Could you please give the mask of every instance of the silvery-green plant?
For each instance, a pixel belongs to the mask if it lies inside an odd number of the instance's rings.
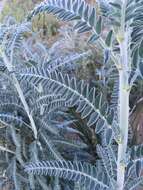
[[[91,35],[88,41],[89,43],[98,44],[102,47],[104,56],[104,62],[105,64],[110,61],[110,64],[114,64],[119,77],[119,87],[117,95],[118,100],[117,107],[114,115],[109,105],[102,101],[101,95],[96,96],[95,89],[93,88],[89,90],[89,86],[76,80],[63,75],[56,71],[50,72],[44,68],[32,68],[20,74],[22,80],[28,80],[36,85],[41,84],[46,87],[50,86],[51,92],[62,95],[60,96],[65,99],[67,106],[77,106],[76,111],[80,113],[82,118],[87,119],[87,126],[90,127],[96,123],[95,133],[102,134],[103,141],[102,146],[97,146],[97,151],[101,160],[93,166],[76,162],[64,161],[63,160],[57,161],[38,162],[26,166],[26,172],[37,174],[46,174],[65,178],[78,182],[86,186],[86,189],[112,189],[123,190],[134,189],[142,184],[143,178],[141,173],[142,169],[142,159],[141,155],[143,150],[141,146],[137,147],[129,148],[128,145],[129,119],[129,113],[130,109],[129,104],[129,95],[136,79],[139,78],[142,80],[143,70],[142,60],[143,56],[143,19],[142,17],[143,5],[143,0],[117,0],[119,1],[98,0],[96,6],[92,7],[82,0],[46,0],[36,7],[30,15],[29,19],[40,13],[46,12],[55,15],[60,19],[64,21],[71,21],[75,20],[73,28],[79,33],[90,32]]]
[[[77,93],[74,89],[57,78],[56,75],[67,68],[69,65],[68,71],[73,68],[73,64],[87,56],[88,52],[69,54],[64,57],[60,55],[56,57],[50,54],[51,51],[39,42],[35,43],[35,33],[33,36],[30,27],[30,23],[17,24],[13,18],[9,17],[0,26],[0,77],[0,156],[0,174],[2,177],[0,180],[0,188],[4,188],[5,183],[10,180],[14,186],[14,189],[18,190],[25,189],[29,190],[34,189],[60,189],[61,185],[65,189],[71,189],[71,185],[66,182],[68,181],[60,181],[56,176],[54,179],[48,180],[44,177],[36,177],[23,171],[26,163],[31,162],[48,159],[54,159],[58,161],[64,159],[85,161],[86,160],[93,160],[94,155],[88,153],[89,149],[94,148],[94,144],[88,140],[90,135],[94,136],[89,128],[86,127],[86,122],[78,123],[79,118],[71,114],[67,108],[79,104],[75,104],[75,100],[70,97],[70,93]],[[43,68],[44,69],[46,80],[32,80],[27,77],[25,78],[23,74],[29,73],[33,70],[35,72],[39,71],[44,78]],[[72,138],[67,138],[66,135],[76,135],[83,138],[83,140],[72,140]],[[68,90],[63,97],[60,90],[57,93],[55,88],[57,83],[62,92]],[[74,78],[69,78],[74,75],[66,76],[77,85],[78,81]],[[48,73],[54,75],[55,73],[55,78],[48,80]],[[90,102],[82,95],[83,102],[90,104]],[[79,85],[84,85],[84,81],[78,83]],[[85,88],[89,89],[89,85],[86,84]],[[76,126],[75,129],[70,126],[72,125]],[[79,92],[76,97],[80,97]],[[34,129],[32,121],[34,121]],[[52,81],[55,81],[52,86]],[[62,77],[61,73],[59,77]],[[69,95],[69,101],[67,101]]]
[[[136,79],[142,79],[142,48],[143,44],[142,39],[142,10],[142,0],[110,2],[102,0],[98,2],[96,8],[92,7],[81,0],[48,0],[36,7],[29,18],[41,12],[45,12],[52,13],[62,20],[67,21],[76,20],[74,30],[80,33],[87,32],[91,33],[88,43],[98,44],[102,47],[104,56],[104,64],[112,65],[115,72],[120,79],[116,78],[113,96],[116,99],[112,105],[108,104],[103,95],[84,81],[80,81],[70,75],[62,73],[61,67],[75,61],[83,55],[76,54],[52,60],[41,59],[34,55],[31,47],[23,42],[23,33],[29,32],[29,26],[25,23],[18,25],[12,21],[1,26],[0,39],[1,48],[0,61],[1,66],[0,95],[0,121],[3,125],[0,129],[0,136],[7,141],[5,146],[0,145],[0,150],[5,153],[1,158],[7,173],[12,179],[16,190],[23,189],[25,185],[27,189],[58,189],[62,186],[64,190],[71,189],[88,189],[92,190],[101,189],[115,189],[122,190],[135,189],[142,185],[142,167],[143,145],[127,147],[129,123],[129,95],[132,87]],[[91,148],[88,141],[95,139],[95,132],[100,138],[100,145],[93,141],[93,149],[99,154],[96,159],[91,152],[87,153],[88,148]],[[64,137],[68,134],[75,134],[82,139],[85,143],[79,142],[74,143],[69,141]],[[43,176],[37,177],[33,176],[33,174],[55,176],[54,187]],[[25,56],[29,66],[24,64],[24,60],[19,55],[19,50],[21,53],[29,52],[31,61]],[[32,162],[32,164],[26,166],[25,170],[29,173],[28,178],[23,171],[25,162]],[[61,150],[61,147],[57,148],[61,144],[65,147],[71,147],[65,150]],[[75,118],[71,113],[71,107],[77,114]],[[41,53],[48,51],[41,45]],[[76,123],[76,127],[74,129],[69,126]],[[71,180],[75,182],[70,184],[66,181]],[[66,180],[60,181],[61,177]],[[38,161],[47,159],[49,161]]]

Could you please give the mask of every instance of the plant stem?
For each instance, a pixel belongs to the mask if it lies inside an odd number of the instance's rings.
[[[118,190],[123,190],[124,185],[125,169],[126,165],[125,161],[126,155],[127,146],[128,138],[128,128],[129,122],[128,124],[129,112],[129,90],[126,88],[127,78],[126,72],[122,71],[120,71],[119,75],[120,79],[119,86],[120,90],[119,95],[119,105],[120,103],[119,110],[119,125],[122,138],[122,140],[120,144],[118,146],[118,153],[117,170],[117,180]]]
[[[13,68],[12,64],[8,59],[7,57],[3,52],[2,57],[3,55],[4,62],[9,72],[11,72],[11,78],[14,85],[16,89],[20,99],[22,103],[29,118],[31,125],[31,127],[33,131],[35,139],[37,139],[37,129],[35,123],[35,122],[32,115],[30,113],[29,107],[25,99],[25,97],[21,88],[19,82],[16,77],[15,73],[13,72]]]
[[[0,151],[8,152],[9,153],[14,154],[16,153],[12,151],[6,147],[0,145]]]
[[[129,95],[130,93],[128,80],[129,78],[129,67],[128,48],[128,36],[126,32],[125,31],[123,41],[120,43],[121,67],[123,69],[119,70],[119,126],[121,134],[122,139],[118,146],[118,150],[117,167],[117,182],[118,190],[123,190],[124,186],[125,170],[126,165],[125,158],[126,160],[126,155],[128,139],[128,135],[129,117]]]
[[[129,87],[129,81],[128,83],[129,77],[129,62],[128,43],[128,27],[126,27],[125,16],[126,18],[126,12],[127,0],[122,0],[121,20],[120,35],[123,35],[119,44],[120,48],[120,60],[121,70],[119,70],[119,116],[119,126],[122,139],[118,146],[117,169],[117,190],[123,190],[124,188],[125,173],[126,163],[126,155],[128,140],[128,136],[129,116],[129,96],[130,92]]]

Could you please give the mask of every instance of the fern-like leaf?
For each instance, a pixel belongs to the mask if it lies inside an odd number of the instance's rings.
[[[59,161],[48,161],[46,162],[42,161],[44,162],[39,162],[27,165],[25,168],[25,171],[29,173],[32,173],[36,175],[47,175],[61,177],[65,179],[72,180],[80,183],[85,185],[87,189],[91,190],[100,189],[108,189],[108,187],[107,176],[105,175],[101,172],[98,174],[94,166],[90,166],[92,165],[86,163],[82,164],[81,162]]]
[[[89,92],[89,86],[87,83],[86,85],[84,81],[78,81],[74,78],[71,78],[67,75],[63,76],[62,73],[56,71],[51,73],[48,72],[43,69],[39,68],[31,68],[27,70],[22,72],[21,71],[20,77],[21,75],[21,80],[27,80],[32,83],[36,85],[40,83],[44,88],[53,93],[56,95],[60,94],[59,95],[67,101],[64,101],[69,103],[71,107],[73,106],[77,106],[77,107],[76,111],[80,113],[82,118],[87,118],[88,122],[87,123],[88,126],[91,126],[96,123],[99,118],[101,122],[102,120],[102,125],[111,128],[112,123],[113,119],[113,115],[109,112],[109,108],[107,103],[102,104],[102,97],[101,95],[97,96],[96,97],[95,88],[91,88]]]
[[[0,122],[1,122],[6,125],[9,125],[13,123],[13,121],[15,125],[22,126],[23,125],[29,128],[31,128],[30,125],[23,121],[21,117],[15,116],[11,114],[9,114],[1,113],[0,116]]]
[[[57,16],[60,19],[64,21],[78,20],[78,21],[74,28],[80,33],[86,32],[92,30],[96,31],[97,20],[96,16],[96,9],[87,4],[85,1],[81,0],[49,0],[45,1],[36,7],[29,16],[29,20],[30,19],[36,15],[43,12],[52,13],[52,14]]]

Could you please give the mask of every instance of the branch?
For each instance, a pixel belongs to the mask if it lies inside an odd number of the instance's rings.
[[[14,72],[13,71],[13,67],[11,63],[9,61],[7,57],[4,52],[2,52],[2,56],[4,61],[4,63],[7,68],[10,73],[11,71],[11,75],[12,81],[15,87],[23,105],[28,116],[30,121],[32,130],[34,134],[35,139],[37,139],[37,130],[34,119],[33,118],[31,114],[30,115],[30,110],[28,105],[25,99],[25,97],[21,88],[19,82],[16,77]]]
[[[0,151],[9,152],[7,153],[16,154],[14,152],[8,149],[7,148],[0,145]]]

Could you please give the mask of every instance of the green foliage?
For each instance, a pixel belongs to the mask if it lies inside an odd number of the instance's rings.
[[[1,22],[6,16],[11,16],[15,18],[18,22],[21,22],[25,17],[28,13],[28,11],[34,7],[34,2],[33,4],[32,0],[27,1],[17,0],[11,0],[13,1],[8,1],[7,4],[6,2],[0,18]]]
[[[31,0],[26,1],[20,0],[12,0],[14,1],[9,1],[9,2],[5,4],[4,8],[0,16],[0,21],[2,22],[4,21],[6,17],[12,17],[18,22],[22,22],[25,18],[31,9],[33,9],[33,8],[38,1],[35,1],[35,3]],[[42,14],[33,19],[32,26],[32,30],[35,32],[42,30],[41,32],[41,36],[42,38],[45,37],[47,38],[53,36],[57,34],[57,30],[59,26],[55,18],[52,16],[45,17],[45,16],[46,15]]]

